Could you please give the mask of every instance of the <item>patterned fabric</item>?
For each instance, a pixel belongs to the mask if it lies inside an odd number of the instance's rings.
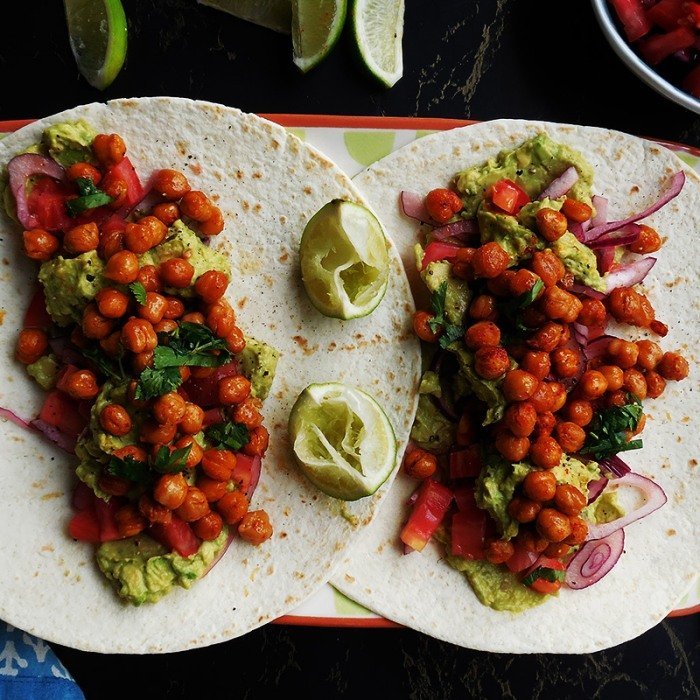
[[[0,700],[84,700],[84,695],[71,676],[52,651],[47,643],[0,621]]]

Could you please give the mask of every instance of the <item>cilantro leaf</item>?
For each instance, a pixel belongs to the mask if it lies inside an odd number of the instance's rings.
[[[186,468],[186,462],[192,447],[192,445],[177,449],[171,452],[168,446],[162,445],[158,450],[155,457],[152,461],[152,465],[155,470],[161,473],[176,473],[182,471]]]
[[[445,309],[448,284],[446,281],[439,285],[438,289],[431,295],[431,306],[435,316],[427,322],[433,333],[438,333],[442,330],[442,334],[439,339],[439,346],[444,349],[463,335],[465,330],[463,326],[449,323],[445,317]]]
[[[108,195],[104,191],[97,188],[90,178],[77,178],[75,183],[81,196],[71,199],[66,202],[66,208],[70,217],[76,217],[81,213],[88,210],[103,206],[112,202],[113,198]]]
[[[450,324],[447,324],[444,328],[444,332],[439,339],[439,344],[441,348],[445,349],[452,343],[462,337],[465,331],[463,327]]]
[[[226,448],[234,451],[238,451],[248,443],[250,439],[249,431],[245,425],[229,422],[210,425],[205,431],[205,437],[218,449]]]
[[[92,361],[104,375],[121,382],[126,379],[126,374],[121,364],[121,357],[115,362],[111,359],[100,349],[96,347],[88,347],[81,350],[82,354],[88,359]]]
[[[178,367],[168,367],[160,370],[156,370],[148,367],[141,372],[135,394],[135,398],[139,400],[146,400],[157,397],[169,392],[174,391],[182,384],[182,379]]]
[[[565,571],[542,566],[539,566],[530,573],[529,575],[522,579],[522,583],[527,586],[532,585],[537,580],[543,580],[551,582],[564,581],[566,572]]]
[[[128,285],[130,290],[137,301],[140,305],[144,305],[146,302],[146,296],[147,292],[143,284],[139,282],[133,282]]]
[[[627,451],[641,448],[643,444],[641,439],[628,441],[628,432],[636,430],[643,412],[641,401],[634,395],[628,394],[629,403],[621,407],[613,406],[596,413],[590,425],[584,446],[580,451],[591,455],[598,460],[615,455],[619,452]]]
[[[107,471],[112,475],[132,481],[138,484],[145,484],[152,480],[153,476],[148,466],[145,462],[140,461],[129,455],[122,459],[112,455],[106,467]]]

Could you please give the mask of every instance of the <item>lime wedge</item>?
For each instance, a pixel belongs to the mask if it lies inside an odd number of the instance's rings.
[[[364,391],[339,383],[311,384],[300,394],[291,411],[289,422],[289,431],[295,456],[300,469],[312,483],[329,496],[350,501],[371,495],[386,481],[395,466],[397,453],[395,436],[389,419],[376,401]]]
[[[333,200],[320,209],[307,224],[301,238],[300,255],[302,279],[311,302],[323,315],[347,320],[368,315],[379,305],[387,288],[389,273],[389,261],[386,238],[380,223],[373,213],[363,206],[352,202]]]
[[[120,0],[64,0],[71,47],[79,69],[82,74],[91,85],[101,90],[109,86],[117,76],[124,64],[127,48],[127,23],[123,7]]]
[[[391,87],[402,77],[403,71],[402,44],[404,16],[404,0],[355,0],[353,11],[353,24],[355,40],[361,57],[368,71],[387,87]]]
[[[197,0],[200,4],[224,11],[237,17],[284,34],[290,34],[292,20],[291,9],[291,0]]]
[[[292,31],[294,62],[305,74],[325,58],[338,41],[344,24],[347,12],[347,0],[292,0]]]

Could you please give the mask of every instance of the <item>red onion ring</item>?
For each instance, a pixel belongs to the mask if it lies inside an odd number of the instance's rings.
[[[648,273],[657,262],[657,258],[648,256],[618,267],[614,270],[606,275],[605,280],[608,293],[616,288],[623,287],[630,287],[643,281]]]
[[[537,199],[542,200],[546,198],[557,199],[565,195],[578,180],[579,176],[578,172],[574,166],[570,166],[558,177],[549,184],[540,194]]]
[[[577,343],[585,348],[588,343],[588,333],[589,335],[588,327],[582,324],[577,323],[573,323],[572,326],[574,338],[575,338]]]
[[[595,194],[592,198],[592,203],[596,211],[596,213],[590,221],[590,227],[596,227],[606,223],[607,222],[608,200],[609,199]]]
[[[606,335],[602,335],[589,343],[584,350],[584,354],[589,361],[605,353],[611,340],[615,339],[615,336]]]
[[[569,230],[576,238],[580,242],[585,242],[586,238],[585,233],[586,230],[581,223],[574,222],[569,224]]]
[[[19,427],[26,429],[30,429],[29,423],[24,420],[17,415],[13,412],[8,409],[0,407],[0,418],[3,418],[13,423]]]
[[[667,501],[667,496],[661,487],[652,480],[635,473],[631,472],[619,479],[614,479],[612,483],[636,488],[646,496],[646,502],[639,508],[611,522],[602,524],[590,524],[589,529],[589,540],[596,540],[605,538],[632,523],[647,516],[664,505]]]
[[[593,502],[601,495],[608,483],[608,478],[602,477],[594,481],[588,482],[588,498],[587,503],[590,504]]]
[[[635,242],[638,239],[641,232],[641,228],[638,224],[632,223],[624,226],[619,229],[607,233],[600,236],[587,244],[589,248],[593,249],[609,247],[613,247],[628,245]]]
[[[459,221],[448,224],[435,229],[431,232],[432,240],[443,241],[451,238],[464,239],[464,243],[471,236],[478,233],[477,223],[473,220],[464,219]]]
[[[423,196],[413,191],[402,191],[400,194],[400,201],[403,213],[407,216],[426,224],[435,225],[435,223],[431,218],[426,209]]]
[[[570,588],[576,590],[584,589],[596,583],[612,570],[624,551],[624,544],[625,538],[623,529],[619,529],[605,538],[586,542],[583,547],[579,550],[569,562],[566,571],[565,584]]]
[[[36,175],[45,175],[60,181],[64,179],[65,173],[64,169],[53,160],[45,156],[27,153],[19,155],[11,159],[7,166],[10,187],[16,203],[16,213],[18,219],[25,229],[31,229],[39,227],[39,219],[34,215],[30,214],[25,190],[25,186],[29,177]]]
[[[582,295],[587,296],[594,299],[603,300],[606,295],[588,286],[579,284],[575,284],[570,287],[570,291]]]
[[[651,215],[660,209],[677,196],[681,191],[685,183],[686,178],[685,173],[681,170],[673,175],[669,186],[662,196],[652,205],[639,213],[622,220],[614,221],[590,228],[586,233],[586,242],[592,241],[596,239],[600,236],[610,231],[616,230],[630,223],[634,223]]]
[[[45,435],[49,440],[68,453],[75,454],[76,439],[68,436],[57,428],[40,419],[31,420],[29,425],[37,431]]]
[[[221,559],[224,555],[229,547],[234,538],[234,532],[232,527],[229,527],[229,534],[227,539],[225,543],[212,561],[207,567],[202,577],[206,576]]]
[[[595,251],[600,274],[603,275],[610,271],[614,264],[615,252],[614,247],[606,247]]]
[[[603,459],[598,463],[600,468],[611,473],[618,478],[622,478],[631,472],[631,468],[621,459],[616,454],[611,457]]]

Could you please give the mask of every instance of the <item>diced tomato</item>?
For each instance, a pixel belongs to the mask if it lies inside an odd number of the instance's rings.
[[[513,555],[506,563],[506,565],[511,572],[519,572],[524,571],[532,566],[539,556],[536,553],[529,551],[523,547],[518,545],[517,541],[513,541],[515,550]]]
[[[453,555],[459,556],[469,559],[484,559],[484,542],[487,530],[488,514],[477,506],[473,488],[463,488],[455,491],[454,495],[459,511],[452,517],[451,538],[451,551]]]
[[[232,479],[237,483],[244,494],[250,498],[258,484],[261,471],[261,456],[256,456],[252,457],[242,453],[236,453],[236,465],[232,471]]]
[[[71,502],[74,509],[79,511],[89,509],[94,507],[94,500],[95,496],[93,490],[83,482],[79,481],[73,493],[72,501]]]
[[[504,178],[491,185],[487,192],[487,197],[490,198],[494,205],[509,214],[515,214],[526,204],[530,202],[530,199],[526,192],[516,183],[509,179]]]
[[[537,578],[528,586],[537,592],[544,595],[546,594],[551,595],[557,592],[561,587],[561,581],[551,581],[541,578]],[[541,567],[560,571],[564,571],[567,567],[559,560],[548,557],[540,556],[533,566],[525,573],[525,578],[536,569]]]
[[[700,2],[692,1],[694,2],[685,2],[684,7],[686,14],[685,21],[697,30],[700,30]]]
[[[28,308],[25,314],[23,325],[26,328],[46,328],[51,325],[52,320],[46,308],[46,302],[43,287],[39,287],[36,291],[31,300]]]
[[[57,428],[66,435],[72,438],[77,438],[83,430],[87,424],[86,418],[82,416],[75,401],[59,391],[53,391],[47,394],[38,418]]]
[[[38,223],[38,227],[50,231],[64,230],[72,225],[72,221],[68,215],[66,208],[66,199],[73,194],[67,185],[49,177],[41,177],[33,185],[27,197],[27,205],[30,213],[36,216]]]
[[[700,98],[700,65],[698,65],[687,75],[683,82],[683,86],[686,91],[698,98]]]
[[[218,368],[208,377],[200,378],[191,377],[183,386],[189,397],[190,401],[195,403],[204,408],[207,408],[218,405],[218,383],[222,378],[239,374],[239,365],[235,360]]]
[[[94,505],[96,514],[100,529],[100,540],[104,542],[122,539],[118,529],[115,517],[116,511],[125,504],[122,499],[112,496],[108,502],[96,496],[94,498]]]
[[[640,0],[612,0],[613,5],[627,37],[630,42],[634,42],[647,34],[653,26],[647,16]]]
[[[456,258],[461,247],[444,243],[437,241],[433,241],[426,246],[422,263],[422,269],[426,269],[430,263],[438,261],[451,261]]]
[[[478,477],[481,470],[483,462],[481,452],[479,445],[473,445],[464,449],[451,451],[449,461],[450,475],[451,479],[470,478]]]
[[[682,21],[687,17],[687,13],[684,9],[685,0],[661,0],[646,11],[647,18],[655,25],[667,31],[671,31],[681,25]]]
[[[100,525],[94,508],[89,508],[79,511],[73,515],[69,523],[68,528],[70,536],[77,540],[95,543],[99,543],[102,541],[100,535]]]
[[[183,557],[189,557],[197,552],[201,542],[194,534],[188,523],[173,515],[170,523],[166,525],[162,524],[152,524],[149,529],[149,534],[155,539],[166,547],[171,551],[175,551]]]
[[[116,214],[113,214],[103,222],[101,226],[101,233],[104,235],[116,231],[124,231],[127,223],[124,218]]]
[[[643,58],[651,65],[656,65],[677,51],[693,46],[695,42],[695,35],[693,31],[686,27],[680,27],[666,33],[646,38],[638,44],[639,51]]]
[[[134,167],[128,157],[124,157],[117,165],[113,166],[106,171],[100,186],[104,187],[107,182],[118,180],[123,180],[127,185],[127,197],[124,206],[130,208],[140,202],[144,196],[144,189]]]
[[[222,409],[217,407],[209,409],[204,412],[203,423],[203,427],[207,427],[214,424],[224,422],[225,420],[225,416]]]
[[[443,520],[453,498],[452,492],[446,487],[431,479],[426,479],[420,489],[419,494],[408,520],[401,533],[400,537],[403,542],[414,550],[421,551],[430,539]]]

